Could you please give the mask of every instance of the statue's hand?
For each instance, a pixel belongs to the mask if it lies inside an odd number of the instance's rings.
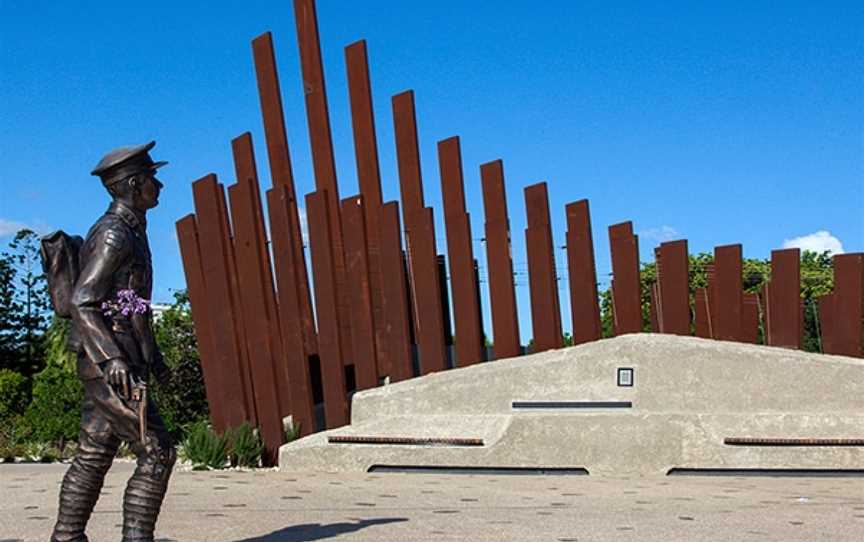
[[[130,396],[130,377],[128,364],[121,358],[113,358],[107,362],[103,370],[106,380],[110,384],[121,394],[123,398],[128,400]]]

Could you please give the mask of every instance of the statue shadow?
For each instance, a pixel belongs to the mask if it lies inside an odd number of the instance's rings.
[[[311,523],[290,526],[268,534],[252,538],[245,538],[233,542],[305,542],[337,537],[342,534],[354,532],[370,526],[408,521],[408,518],[377,518],[366,520],[360,520],[356,522],[342,522],[329,524]]]

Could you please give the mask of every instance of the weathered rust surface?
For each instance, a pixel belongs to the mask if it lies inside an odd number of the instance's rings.
[[[742,299],[741,341],[754,344],[758,344],[759,328],[759,302],[758,295],[754,293],[744,293]]]
[[[232,233],[228,215],[226,198],[224,186],[219,182],[217,191],[219,203],[218,209],[219,215],[219,223],[223,230],[223,236],[227,253],[228,271],[234,315],[238,324],[236,330],[238,334],[236,339],[240,352],[241,365],[243,370],[244,384],[247,390],[246,399],[248,412],[253,413],[254,424],[258,425],[258,420],[254,396],[254,384],[251,373],[248,350],[245,339],[245,326],[240,298],[240,286],[238,277]]]
[[[443,325],[444,320],[438,272],[433,210],[424,206],[413,91],[406,91],[393,97],[392,102],[397,151],[397,156],[411,283],[411,298],[414,303],[413,323],[419,351],[421,375],[446,369],[445,339]]]
[[[633,234],[632,221],[609,226],[609,233],[610,245],[614,283],[613,297],[614,329],[615,335],[620,335],[628,333],[639,333],[642,329],[641,292],[638,244],[638,238]]]
[[[408,294],[403,251],[398,202],[393,201],[383,205],[380,226],[381,255],[380,260],[382,276],[387,278],[382,284],[382,303],[385,322],[386,359],[388,363],[383,372],[389,376],[392,383],[413,377],[411,330],[411,317],[408,300]]]
[[[689,274],[689,261],[687,240],[677,240],[661,243],[659,250],[659,256],[657,262],[659,309],[658,317],[660,333],[690,336]]]
[[[703,338],[713,338],[713,325],[710,307],[711,306],[710,293],[711,289],[710,288],[696,288],[694,295],[694,306],[695,336]]]
[[[358,195],[343,199],[341,203],[342,209],[342,220],[345,227],[345,259],[347,276],[351,277],[348,290],[350,309],[355,372],[357,390],[369,389],[378,385],[379,377],[378,365],[376,343],[375,322],[371,299],[368,249],[366,232],[368,227],[365,218],[363,197]]]
[[[455,328],[456,365],[462,367],[482,361],[484,357],[484,348],[482,332],[480,308],[478,301],[478,286],[475,275],[474,262],[470,223],[470,217],[466,210],[460,145],[458,137],[451,137],[438,143],[439,164],[446,230]]]
[[[266,249],[262,229],[255,222],[261,218],[256,211],[256,199],[260,210],[257,176],[252,148],[251,138],[248,133],[233,140],[232,146],[238,183],[228,187],[234,236],[234,246],[239,284],[243,284],[239,296],[245,329],[244,333],[255,394],[254,398],[263,442],[266,450],[264,459],[266,464],[273,464],[284,439],[282,423],[282,416],[290,411],[290,399],[287,379],[281,359],[277,356],[281,349],[277,315],[274,311],[272,284],[267,282],[269,267],[269,257],[264,253]],[[268,269],[262,268],[265,261]]]
[[[801,326],[800,309],[801,300],[800,293],[801,284],[800,269],[800,250],[796,248],[771,251],[771,275],[770,282],[765,285],[766,298],[765,313],[765,344],[775,346],[797,349],[802,348],[803,336],[803,330]]]
[[[219,363],[219,358],[213,343],[212,329],[213,331],[212,315],[209,310],[208,291],[202,267],[196,221],[192,213],[176,222],[176,227],[190,303],[194,309],[192,315],[200,357],[211,422],[217,431],[225,431],[229,426],[229,415],[227,410],[231,408],[245,410],[245,405],[242,398],[244,392],[239,379],[233,374],[228,374],[226,366]]]
[[[308,219],[315,301],[318,320],[318,345],[324,394],[325,425],[329,429],[347,424],[349,420],[348,404],[344,370],[345,360],[340,337],[341,329],[337,304],[336,271],[334,249],[332,242],[330,218],[327,208],[328,197],[325,190],[319,190],[307,195],[305,199]]]
[[[364,203],[369,263],[370,289],[375,328],[376,355],[378,360],[379,370],[390,365],[384,344],[386,340],[385,319],[383,313],[383,280],[380,263],[381,243],[380,239],[382,204],[382,198],[376,134],[366,42],[362,40],[345,47],[345,52],[358,182]]]
[[[299,423],[301,435],[305,436],[314,431],[315,426],[312,394],[308,358],[311,354],[303,340],[304,329],[300,281],[305,280],[298,275],[298,258],[290,231],[290,217],[292,202],[287,186],[279,185],[267,191],[268,208],[272,238],[272,247],[280,315],[279,323],[285,357],[285,365],[290,389],[291,413],[295,426]]]
[[[716,299],[716,311],[712,315],[715,321],[713,328],[713,338],[720,340],[737,341],[745,341],[745,336],[742,330],[743,293],[742,286],[742,246],[738,244],[715,247],[714,267],[715,275],[713,281],[712,301]]]
[[[598,301],[597,279],[590,216],[589,202],[586,198],[566,205],[565,210],[567,221],[566,244],[567,248],[568,270],[572,326],[572,338],[575,345],[600,339],[601,335],[600,313]]]
[[[315,0],[294,0],[295,18],[305,94],[305,99],[314,173],[317,190],[326,194],[334,261],[336,297],[341,329],[339,334],[342,350],[345,355],[343,362],[347,364],[354,359],[351,342],[350,313],[345,273],[344,248],[339,201],[339,195],[328,108],[315,4]]]
[[[834,280],[834,290],[831,301],[824,309],[820,306],[821,311],[829,313],[823,324],[823,349],[825,353],[858,357],[864,357],[864,349],[862,349],[862,340],[864,320],[864,253],[852,253],[833,256]]]
[[[287,227],[286,232],[293,248],[294,262],[295,287],[299,301],[298,311],[301,324],[305,351],[310,354],[317,352],[316,335],[309,284],[295,189],[286,132],[281,94],[271,33],[267,32],[255,38],[252,42],[258,89],[268,153],[268,157],[273,187],[283,186],[286,188],[287,206],[281,206],[287,214]]]
[[[511,252],[510,232],[504,181],[503,163],[500,159],[480,165],[485,215],[485,232],[490,298],[494,343],[493,350],[496,359],[515,357],[521,355],[521,349]]]
[[[220,367],[226,377],[240,384],[234,389],[241,392],[217,399],[225,401],[226,425],[232,427],[241,425],[244,421],[257,422],[254,404],[254,392],[243,352],[242,321],[238,321],[239,305],[234,302],[231,274],[234,268],[233,255],[224,208],[224,197],[215,175],[209,175],[192,183],[198,229],[202,273],[206,281],[206,297],[202,306],[192,308],[206,311],[210,317],[212,343],[215,355],[212,365]]]
[[[553,246],[553,242],[549,214],[547,187],[545,182],[541,182],[524,188],[527,218],[527,227],[525,231],[529,273],[529,280],[533,337],[534,342],[533,353],[563,347],[563,341]]]

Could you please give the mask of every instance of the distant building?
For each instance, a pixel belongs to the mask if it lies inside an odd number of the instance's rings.
[[[153,321],[155,322],[159,320],[164,312],[172,306],[170,304],[153,302],[151,305],[151,309],[153,317]]]

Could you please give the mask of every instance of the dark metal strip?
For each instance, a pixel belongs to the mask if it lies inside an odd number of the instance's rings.
[[[751,446],[864,446],[864,438],[763,438],[741,437],[728,437],[724,439],[724,444],[728,445]]]
[[[511,408],[518,409],[582,409],[605,408],[632,408],[632,402],[628,401],[514,401]]]
[[[493,467],[471,466],[421,466],[399,465],[372,465],[366,472],[388,473],[447,474],[488,475],[590,475],[589,471],[581,467]]]
[[[386,437],[364,436],[328,436],[328,443],[361,444],[398,445],[448,446],[475,447],[481,447],[485,445],[483,439],[471,438],[449,438],[427,437]]]
[[[761,469],[707,468],[703,469],[699,468],[672,468],[667,473],[668,476],[755,476],[778,477],[855,477],[864,476],[864,470],[858,469]]]

